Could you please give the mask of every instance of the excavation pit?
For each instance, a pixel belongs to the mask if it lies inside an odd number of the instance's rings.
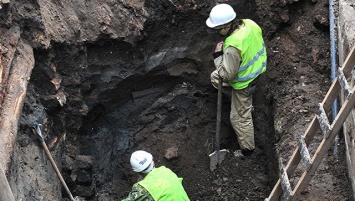
[[[230,100],[226,95],[222,99],[221,149],[229,149],[227,157],[213,173],[209,169],[209,154],[213,152],[216,122],[217,90],[210,85],[209,75],[214,70],[212,54],[216,43],[223,39],[216,35],[208,35],[205,21],[214,3],[200,0],[195,2],[187,1],[155,1],[130,3],[122,2],[87,5],[86,10],[81,4],[75,5],[37,2],[27,3],[22,7],[16,2],[0,10],[2,16],[12,13],[19,18],[32,19],[20,24],[19,32],[9,31],[10,21],[3,21],[2,32],[12,34],[27,42],[33,50],[34,67],[31,74],[18,128],[16,141],[7,173],[7,177],[16,200],[66,200],[68,196],[62,187],[47,157],[30,127],[35,123],[42,123],[45,140],[72,194],[84,200],[120,200],[127,196],[138,177],[131,169],[128,161],[133,150],[142,149],[152,152],[157,166],[166,165],[183,179],[183,185],[191,200],[262,200],[269,195],[278,178],[277,158],[282,156],[285,163],[297,145],[295,138],[299,132],[304,132],[317,106],[330,86],[328,24],[320,17],[329,15],[324,1],[287,1],[283,2],[255,1],[238,1],[230,3],[236,10],[240,18],[251,18],[262,26],[268,53],[268,68],[261,78],[253,99],[254,110],[253,115],[257,148],[251,156],[246,158],[235,156],[234,152],[240,148],[229,120]],[[302,199],[345,200],[348,193],[345,160],[334,159],[330,153],[317,173],[317,177],[302,194]],[[24,17],[9,8],[17,6],[28,11]],[[339,156],[344,155],[344,148],[339,145]],[[51,18],[50,12],[58,14]],[[19,23],[16,17],[13,23]]]

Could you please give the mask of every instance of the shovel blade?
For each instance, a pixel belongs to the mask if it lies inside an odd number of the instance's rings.
[[[226,153],[229,151],[225,149],[221,150],[217,150],[212,153],[209,155],[210,159],[210,170],[213,171],[216,169],[217,165],[223,163],[221,162],[225,159]]]

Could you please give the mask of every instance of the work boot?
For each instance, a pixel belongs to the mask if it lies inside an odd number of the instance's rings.
[[[250,156],[254,151],[255,150],[238,150],[234,152],[234,156],[243,158],[244,157]]]
[[[237,150],[233,152],[235,157],[240,157],[241,158],[245,156],[242,154],[242,150]]]

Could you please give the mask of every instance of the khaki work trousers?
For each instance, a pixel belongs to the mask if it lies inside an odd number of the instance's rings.
[[[252,93],[255,89],[256,85],[254,84],[252,88],[248,87],[244,89],[240,90],[236,90],[231,87],[229,83],[223,82],[223,93],[227,93],[231,94],[231,102],[230,121],[233,128],[237,136],[238,142],[242,150],[255,150],[254,133],[254,129],[252,117]],[[218,71],[216,70],[211,73],[211,82],[214,87],[218,89],[218,82],[219,78]]]

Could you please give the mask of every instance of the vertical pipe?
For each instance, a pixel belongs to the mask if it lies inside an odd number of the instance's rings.
[[[337,49],[335,42],[335,33],[334,35],[335,28],[333,2],[333,0],[329,0],[329,13],[330,33],[330,41],[331,61],[331,79],[333,82],[336,78],[337,62],[336,56],[337,52],[336,48]],[[338,111],[338,98],[336,98],[333,104],[332,108],[332,112],[333,120],[336,118]],[[336,157],[337,155],[337,147],[339,138],[339,134],[337,134],[334,141],[334,146],[333,153]]]

